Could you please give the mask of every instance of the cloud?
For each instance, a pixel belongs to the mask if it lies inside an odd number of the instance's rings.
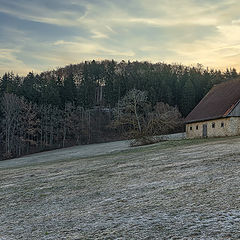
[[[1,0],[3,1],[1,5],[0,12],[11,15],[20,19],[31,21],[44,23],[63,26],[74,26],[78,25],[81,20],[87,13],[87,9],[82,5],[70,4],[72,3],[65,4],[65,1],[51,1],[56,3],[51,5],[50,5],[45,1],[30,1],[32,2],[24,1],[19,1],[13,0],[9,1]]]
[[[4,27],[0,26],[1,35],[0,40],[1,48],[9,51],[1,54],[0,71],[17,68],[22,72],[21,68],[34,69],[39,71],[85,60],[97,59],[136,60],[148,60],[154,62],[164,61],[169,63],[176,62],[186,64],[201,63],[205,65],[220,68],[237,66],[239,61],[239,50],[240,22],[239,15],[240,1],[234,0],[204,0],[200,1],[194,0],[119,0],[80,0],[50,0],[0,0],[1,5],[0,12],[0,21],[4,23]],[[9,61],[10,65],[5,64]]]
[[[95,38],[97,39],[100,38],[98,39],[103,38],[110,38],[105,34],[104,33],[97,31],[93,30],[91,31],[93,35],[92,34],[92,38]]]
[[[187,64],[202,63],[206,66],[217,68],[224,69],[232,67],[239,69],[240,51],[240,44],[239,40],[240,32],[240,26],[226,25],[216,27],[217,31],[218,32],[214,35],[206,37],[203,39],[196,39],[191,43],[180,43],[176,44],[173,50],[176,54],[175,53],[175,58],[183,63]]]
[[[113,19],[113,21],[119,22],[123,22],[137,24],[143,24],[164,27],[175,26],[181,26],[186,25],[184,26],[193,25],[212,26],[216,25],[217,21],[215,18],[202,18],[182,19],[170,19],[164,18],[166,19],[156,18],[133,18],[123,19],[117,18],[119,19]]]
[[[116,56],[124,56],[131,57],[135,55],[133,51],[117,51],[119,50],[104,47],[96,43],[92,42],[84,42],[81,37],[80,39],[82,40],[78,41],[74,42],[69,42],[61,40],[54,43],[52,44],[56,46],[61,46],[61,49],[65,52],[69,53],[82,54],[86,54],[98,56],[104,55],[102,56],[111,56],[109,57]]]
[[[18,59],[17,58],[15,54],[19,52],[20,52],[20,50],[6,49],[0,49],[0,73],[10,72],[13,71],[18,74],[23,75],[24,75],[31,71],[35,71],[34,70],[33,68],[30,68],[20,60]]]

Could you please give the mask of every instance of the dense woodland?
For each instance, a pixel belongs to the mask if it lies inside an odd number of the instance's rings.
[[[141,130],[141,120],[145,125],[145,130],[152,134],[160,134],[179,130],[179,125],[173,125],[169,128],[159,127],[160,122],[156,120],[164,116],[174,115],[173,119],[179,115],[178,108],[183,117],[187,115],[209,90],[214,85],[240,76],[234,68],[223,72],[218,70],[206,69],[199,65],[195,67],[188,67],[177,64],[172,64],[141,62],[118,62],[105,60],[100,62],[92,61],[68,66],[39,74],[29,73],[26,77],[21,77],[12,73],[6,73],[0,79],[1,117],[1,147],[1,154],[0,159],[14,157],[34,152],[80,144],[85,144],[120,139],[128,130],[132,130],[136,127]],[[132,114],[137,117],[134,124],[122,120],[127,118],[132,119],[132,115],[123,114],[121,107],[129,94],[133,90],[144,98],[144,112],[142,109],[140,114]],[[170,122],[166,118],[161,121]],[[152,128],[158,131],[151,132]]]

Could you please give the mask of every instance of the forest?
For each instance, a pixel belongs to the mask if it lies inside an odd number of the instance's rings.
[[[193,66],[184,66],[180,64],[173,64],[123,61],[119,62],[112,60],[96,61],[92,60],[37,74],[31,72],[25,76],[20,76],[9,72],[0,77],[0,96],[1,100],[0,117],[0,159],[12,158],[36,152],[82,144],[87,144],[121,139],[134,136],[126,134],[136,129],[147,134],[157,134],[168,133],[182,130],[181,121],[197,104],[213,85],[239,77],[239,75],[234,68],[223,71],[205,68],[201,65]],[[140,99],[134,109],[128,108],[131,98]]]

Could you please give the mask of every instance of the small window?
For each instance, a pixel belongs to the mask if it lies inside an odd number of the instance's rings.
[[[192,127],[190,125],[190,130],[192,130]]]
[[[215,128],[215,123],[212,123],[212,128]]]
[[[224,127],[224,122],[221,122],[221,127]]]
[[[196,130],[198,130],[198,124],[196,127]]]

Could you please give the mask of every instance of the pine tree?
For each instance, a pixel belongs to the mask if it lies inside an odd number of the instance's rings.
[[[194,87],[190,79],[188,79],[185,83],[185,84],[182,91],[181,106],[181,111],[183,115],[184,116],[185,116],[192,110],[195,105],[195,94]]]
[[[38,103],[37,102],[40,100],[40,92],[37,90],[39,82],[36,80],[38,80],[31,71],[24,79],[22,85],[21,84],[20,94],[29,101]]]
[[[62,88],[61,89],[61,96],[62,104],[69,103],[67,102],[74,103],[76,100],[77,91],[76,86],[74,81],[73,72],[69,73],[65,79],[64,79]]]

